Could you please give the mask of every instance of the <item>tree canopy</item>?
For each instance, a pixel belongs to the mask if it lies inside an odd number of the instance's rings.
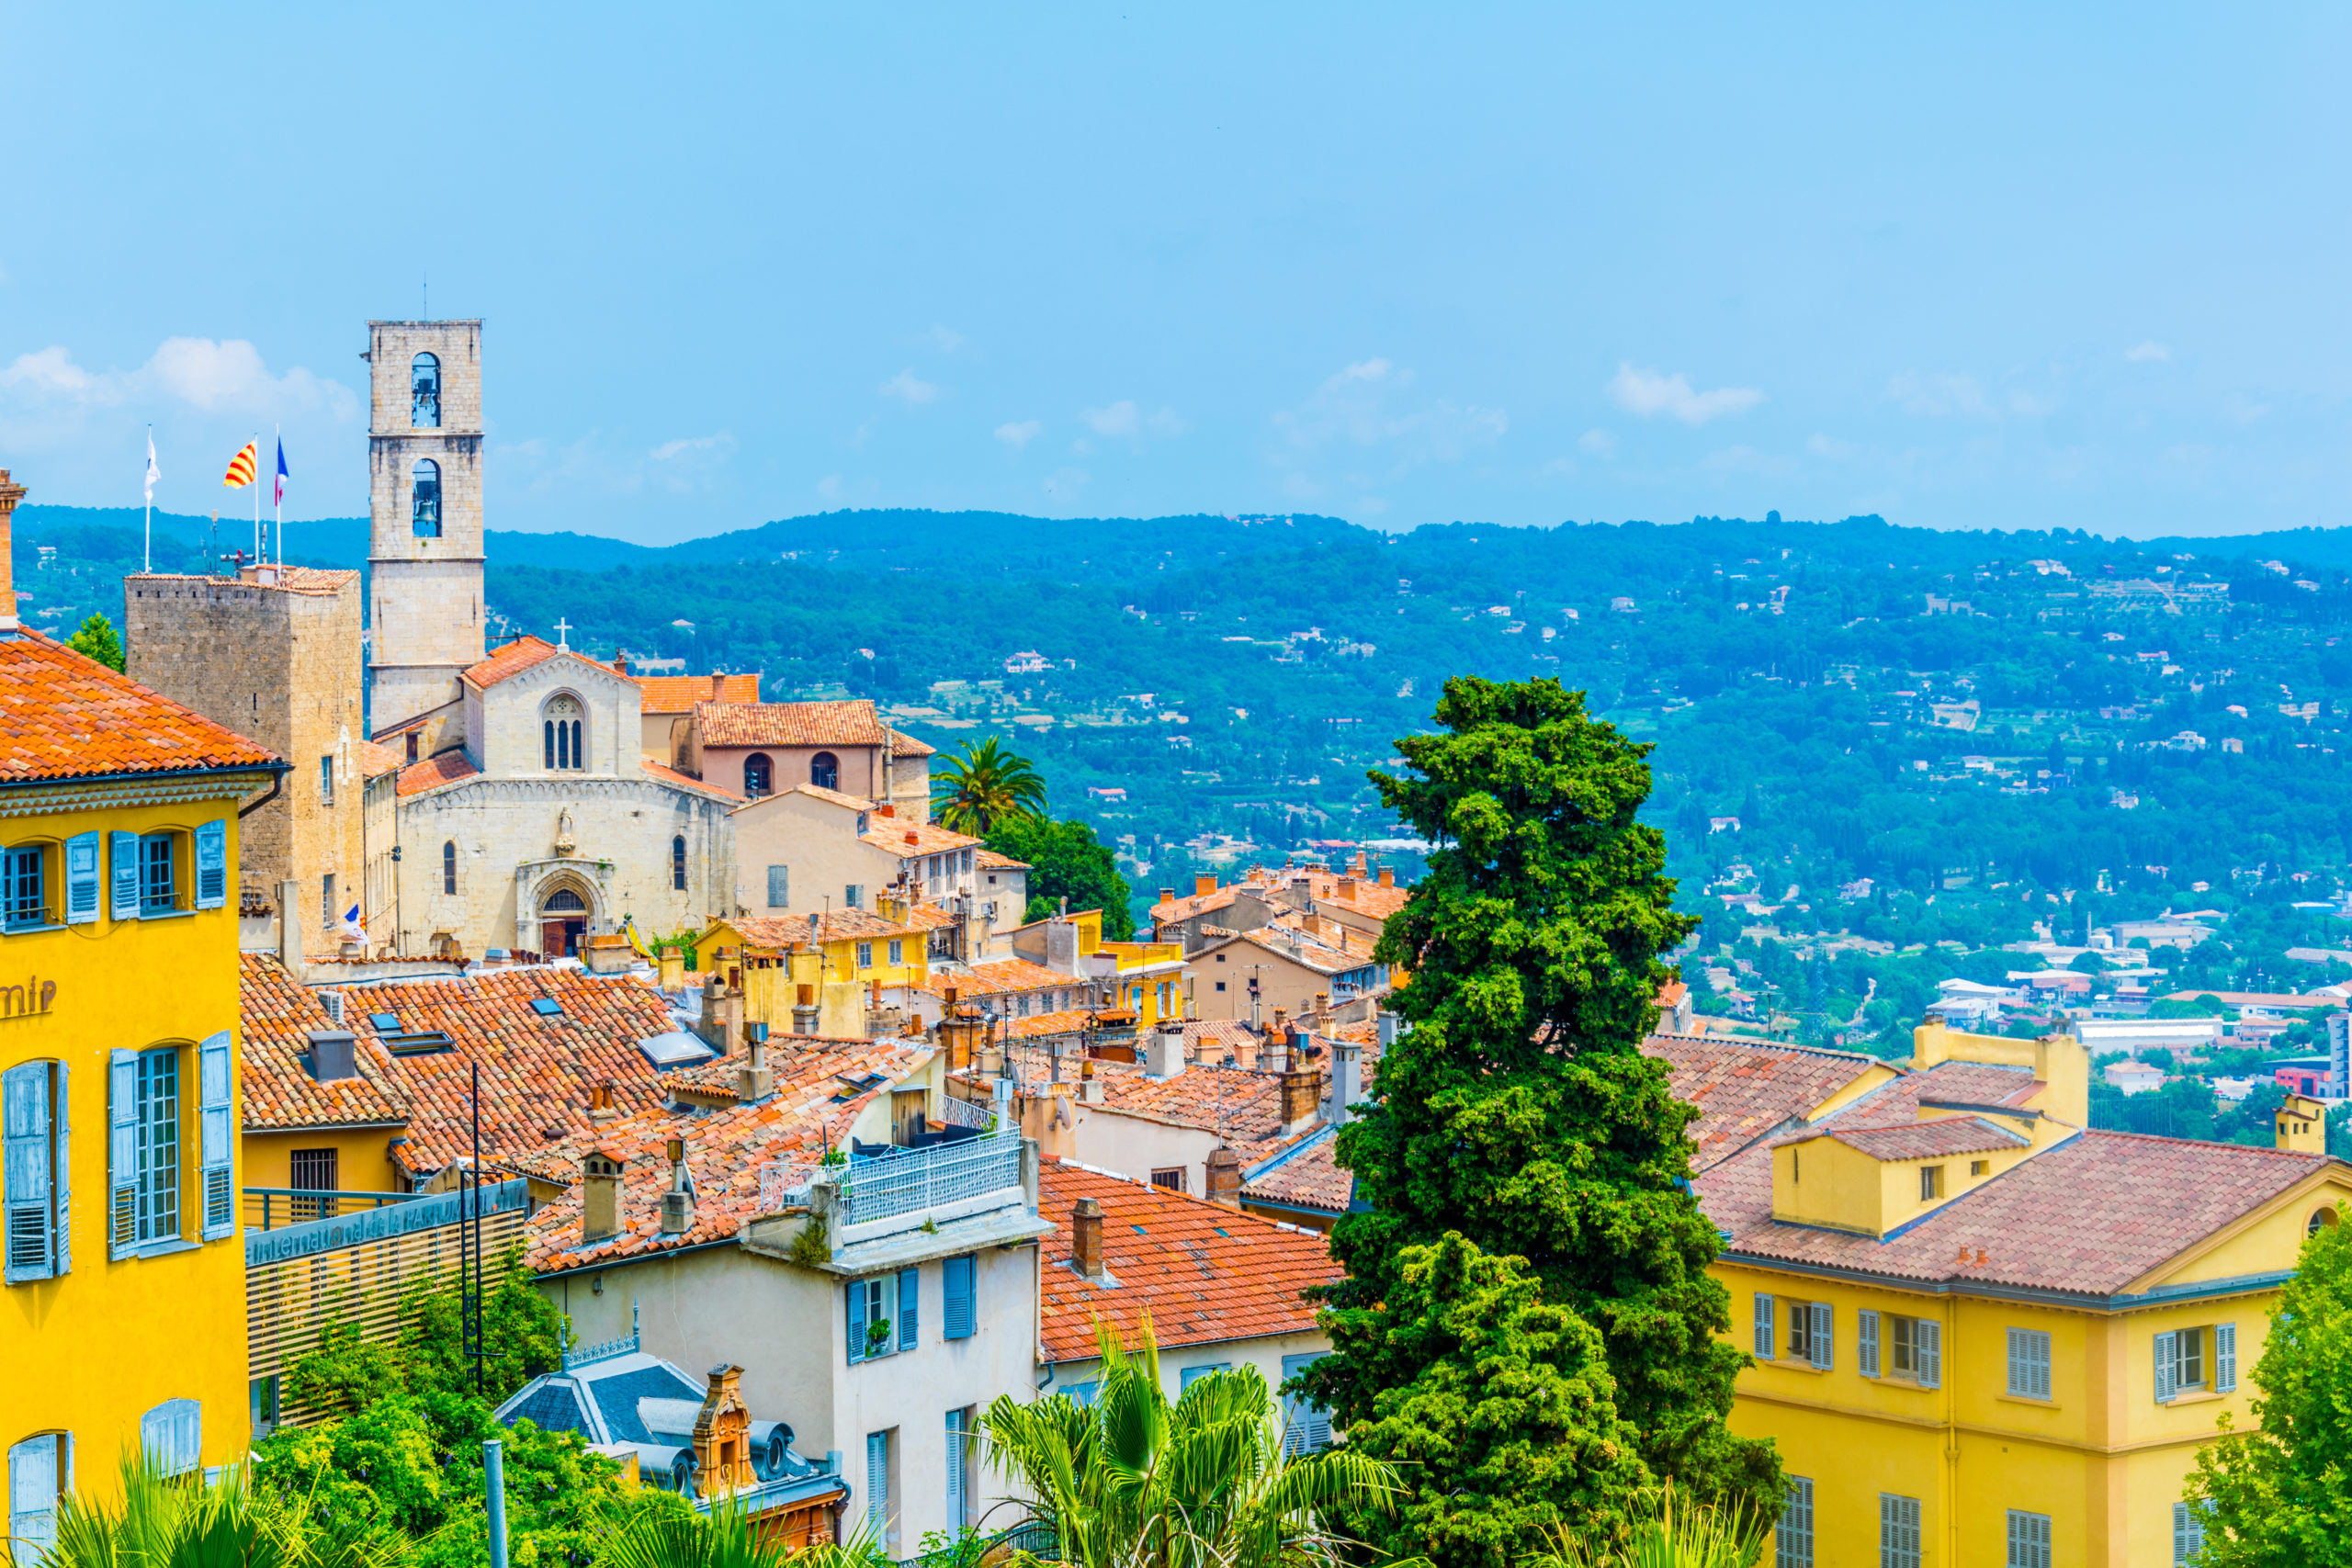
[[[1042,919],[1053,914],[1065,897],[1069,910],[1102,909],[1104,938],[1122,942],[1132,937],[1136,924],[1129,905],[1129,888],[1110,851],[1085,823],[1026,816],[1001,822],[986,836],[987,847],[1029,865],[1027,920]]]
[[[998,825],[1043,813],[1047,796],[1044,780],[1028,760],[1004,748],[998,737],[989,737],[976,745],[967,741],[961,755],[945,755],[932,780],[934,819],[951,830],[985,838]]]
[[[84,620],[79,628],[68,641],[68,645],[86,657],[119,672],[125,671],[126,654],[118,631],[103,613],[94,613]]]

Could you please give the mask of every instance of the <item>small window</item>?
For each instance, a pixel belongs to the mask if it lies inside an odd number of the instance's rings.
[[[1834,1364],[1834,1310],[1829,1303],[1788,1300],[1779,1303],[1788,1323],[1786,1354],[1792,1361],[1809,1364],[1820,1370],[1829,1370]]]
[[[1921,1503],[1917,1497],[1881,1494],[1881,1568],[1922,1568]]]
[[[141,912],[143,917],[172,912],[176,907],[176,835],[167,831],[140,837],[141,889]]]
[[[381,1033],[399,1033],[404,1032],[401,1020],[395,1012],[375,1012],[368,1015],[368,1021],[372,1028]]]
[[[1971,1160],[1970,1175],[1972,1179],[1983,1178],[1989,1172],[1989,1161],[1983,1159]]]
[[[542,1017],[554,1018],[564,1016],[564,1010],[560,1001],[548,998],[533,998],[530,1004],[534,1012]]]
[[[894,966],[901,965],[904,962],[902,939],[890,939],[888,944],[888,963]]]
[[[2052,1568],[2052,1520],[2049,1516],[2012,1509],[2007,1513],[2007,1568]]]
[[[336,881],[334,873],[322,874],[321,894],[321,922],[322,926],[334,926],[336,919]]]
[[[412,366],[412,424],[413,428],[428,429],[438,428],[441,423],[441,367],[436,356],[429,353],[416,355]]]
[[[746,798],[758,799],[773,794],[773,760],[764,752],[753,752],[746,757],[743,765],[743,786]]]
[[[1197,1381],[1213,1373],[1231,1371],[1231,1362],[1219,1362],[1184,1367],[1180,1373],[1180,1398],[1183,1391],[1187,1390]]]
[[[1776,1530],[1774,1568],[1815,1568],[1814,1483],[1810,1478],[1788,1476],[1787,1483],[1789,1490]]]
[[[405,761],[409,763],[414,763],[420,760],[421,750],[421,731],[412,730],[405,735]]]
[[[584,914],[588,912],[588,905],[580,892],[571,887],[559,887],[542,902],[542,912],[549,914]]]
[[[687,889],[687,871],[686,842],[683,835],[673,837],[671,848],[673,890],[683,891]]]
[[[1152,1186],[1181,1193],[1188,1190],[1186,1168],[1181,1167],[1156,1168],[1150,1172],[1149,1179]]]
[[[773,908],[785,908],[789,907],[789,879],[788,867],[785,865],[771,865],[766,868],[767,907]]]
[[[579,771],[584,769],[582,706],[577,699],[565,694],[549,699],[543,711],[543,759],[546,769],[556,771]]]
[[[856,967],[861,971],[869,970],[873,965],[873,943],[869,941],[856,943],[855,955]]]
[[[458,890],[458,852],[454,840],[446,840],[442,853],[442,871],[443,889],[444,895],[454,896]]]
[[[39,844],[7,849],[0,859],[0,897],[5,897],[5,926],[11,931],[35,929],[49,923],[45,894],[44,851]]]
[[[2339,1218],[2335,1207],[2324,1206],[2313,1211],[2307,1222],[2306,1235],[2316,1235],[2321,1230],[2331,1227],[2339,1223]]]
[[[418,537],[436,537],[442,535],[441,479],[439,465],[431,458],[419,458],[412,468],[412,504],[413,534]]]
[[[1944,1168],[1939,1165],[1924,1167],[1919,1169],[1919,1195],[1922,1202],[1940,1200],[1944,1194]]]
[[[2007,1330],[2007,1392],[2010,1396],[2046,1400],[2051,1398],[2051,1335],[2047,1332],[2011,1327]]]
[[[1218,981],[1215,983],[1215,990],[1219,993],[1224,993],[1227,989],[1227,983],[1223,981]]]
[[[334,759],[331,754],[320,757],[320,771],[321,800],[323,807],[332,807],[335,804]]]
[[[846,907],[852,908],[862,908],[864,901],[864,889],[862,885],[847,885],[844,890],[844,902]]]
[[[839,788],[840,768],[838,758],[831,751],[820,751],[810,761],[810,783],[817,787],[831,790]]]
[[[1883,1365],[1877,1366],[1874,1375],[1915,1382],[1925,1388],[1940,1387],[1940,1324],[1937,1321],[1894,1314],[1865,1314],[1860,1333],[1867,1348],[1863,1356],[1866,1373],[1871,1371],[1883,1349]]]

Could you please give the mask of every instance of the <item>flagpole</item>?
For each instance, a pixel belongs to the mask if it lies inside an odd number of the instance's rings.
[[[264,561],[264,539],[261,527],[258,487],[258,441],[257,431],[251,444],[255,455],[254,472],[251,481],[254,486],[254,558],[257,566]]]
[[[152,479],[147,479],[143,485],[145,499],[143,535],[144,538],[142,572],[152,575]],[[151,470],[153,466],[153,446],[152,423],[148,428],[149,458]]]
[[[273,468],[273,511],[278,563],[282,566],[283,545],[282,527],[282,502],[281,488]],[[274,439],[277,452],[282,459],[282,426],[274,426]],[[281,459],[274,457],[274,462]]]

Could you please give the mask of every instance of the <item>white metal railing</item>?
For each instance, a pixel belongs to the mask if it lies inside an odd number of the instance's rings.
[[[987,1132],[994,1122],[994,1114],[988,1106],[962,1100],[950,1095],[942,1097],[940,1120],[945,1124]]]
[[[810,1201],[808,1189],[827,1168],[820,1165],[798,1164],[773,1161],[759,1167],[761,1207],[764,1213],[773,1213],[786,1207],[806,1205]]]
[[[1017,1137],[993,1136],[909,1149],[853,1160],[847,1174],[844,1224],[853,1225],[898,1216],[1021,1186],[1022,1140]]]

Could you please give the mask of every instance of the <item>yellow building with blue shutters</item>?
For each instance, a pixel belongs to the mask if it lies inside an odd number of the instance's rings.
[[[236,1171],[238,979],[234,867],[238,807],[269,790],[285,766],[264,749],[18,625],[0,570],[0,1462],[6,1465],[6,1529],[23,1563],[47,1542],[65,1491],[110,1488],[121,1451],[142,1445],[169,1469],[213,1467],[236,1460],[248,1445],[245,1305]],[[13,498],[0,470],[0,525]]]
[[[1776,1567],[2159,1568],[2190,1561],[2199,1543],[2180,1500],[2199,1448],[2213,1440],[2225,1413],[2241,1430],[2252,1422],[2246,1375],[2261,1354],[2269,1317],[2307,1233],[2352,1213],[2352,1168],[2324,1155],[2315,1102],[2289,1101],[2267,1149],[2088,1130],[2088,1056],[2075,1039],[2005,1040],[1924,1026],[1905,1072],[1864,1058],[1773,1044],[1660,1037],[1679,1096],[1700,1106],[1698,1196],[1725,1239],[1713,1272],[1733,1292],[1736,1340],[1753,1360],[1738,1380],[1733,1430],[1774,1440],[1793,1490],[1776,1543]]]

